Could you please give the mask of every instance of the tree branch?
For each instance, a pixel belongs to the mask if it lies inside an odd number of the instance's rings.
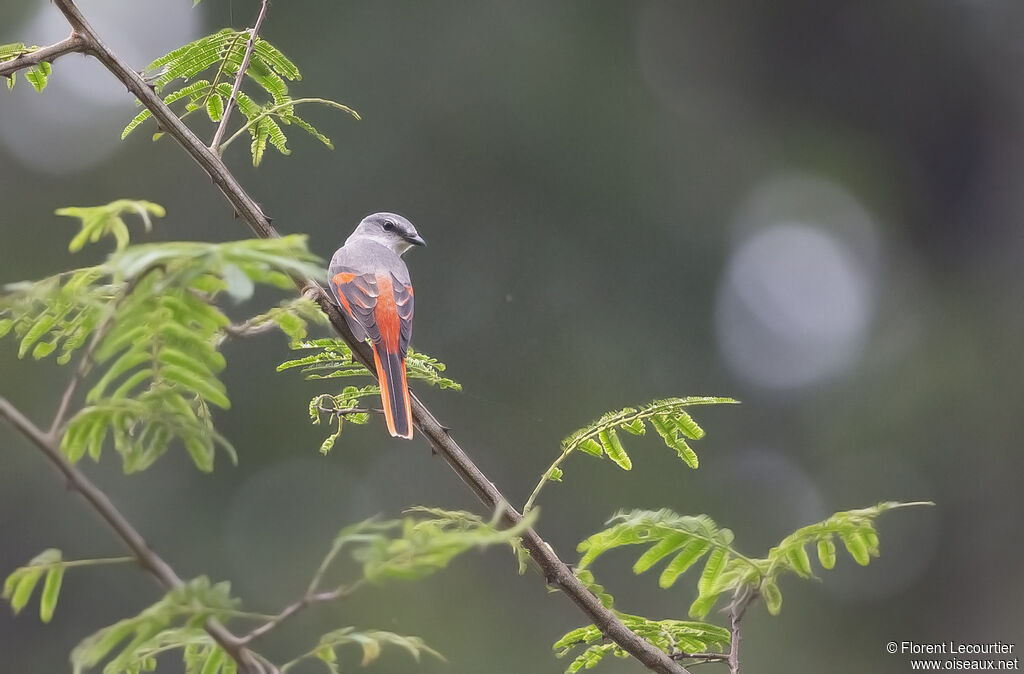
[[[72,26],[87,42],[86,51],[94,56],[148,108],[159,123],[210,176],[240,217],[244,219],[254,234],[261,238],[278,238],[279,234],[259,207],[239,183],[217,154],[204,144],[145,83],[137,73],[122,62],[97,36],[72,0],[53,0]],[[663,674],[687,674],[687,670],[649,642],[630,630],[583,585],[543,538],[532,527],[523,533],[523,542],[537,568],[549,584],[558,588],[607,636],[651,670]],[[482,472],[417,397],[411,394],[412,410],[415,425],[428,441],[488,509],[498,509],[505,523],[510,526],[518,524],[522,516]],[[338,308],[322,286],[311,280],[295,279],[300,291],[310,289],[336,331],[348,344],[356,358],[373,374],[372,357],[366,344],[354,338]]]
[[[256,22],[251,30],[245,53],[234,82],[232,92],[227,102],[219,124],[209,147],[214,152],[218,152],[218,148],[225,134],[231,112],[250,62],[260,28],[267,11],[269,0],[262,0],[261,7]]]
[[[0,395],[0,416],[6,419],[11,425],[40,450],[65,478],[69,487],[79,492],[88,503],[106,522],[129,549],[140,566],[154,577],[162,588],[167,591],[184,586],[183,581],[166,561],[151,549],[141,535],[100,489],[92,482],[60,452],[53,437],[39,429],[5,398]],[[257,674],[267,671],[245,647],[244,643],[217,620],[211,619],[206,622],[204,629],[239,665],[242,672]]]
[[[65,54],[84,51],[85,40],[73,31],[70,36],[60,42],[25,53],[8,60],[0,62],[0,76],[9,78],[20,70],[38,65],[43,62],[50,62]]]

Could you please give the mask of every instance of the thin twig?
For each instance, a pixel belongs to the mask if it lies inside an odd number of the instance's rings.
[[[250,35],[242,62],[235,79],[231,95],[226,103],[221,119],[209,147],[210,151],[217,152],[225,134],[232,109],[235,103],[254,50],[260,28],[267,11],[269,0],[262,0],[261,7],[254,26],[250,31]]]
[[[5,61],[0,62],[0,76],[11,78],[17,71],[38,65],[43,62],[50,62],[65,54],[84,51],[85,41],[81,36],[73,31],[70,36],[60,42],[24,53]]]
[[[65,478],[69,488],[78,491],[89,504],[106,522],[129,549],[142,568],[153,576],[165,591],[182,587],[184,582],[167,562],[150,548],[142,536],[101,490],[97,487],[61,453],[52,437],[38,428],[4,397],[0,395],[0,417],[4,418],[27,439],[34,444]],[[204,630],[239,664],[241,672],[256,673],[264,671],[240,640],[217,620],[211,619],[204,624]]]
[[[759,597],[759,591],[755,588],[749,590],[742,596],[734,599],[730,607],[730,651],[728,657],[728,661],[730,669],[730,674],[739,674],[740,670],[739,655],[739,645],[741,640],[740,629],[740,624],[749,606]]]
[[[88,39],[87,51],[98,59],[152,114],[157,121],[210,176],[237,213],[258,238],[278,238],[279,234],[256,203],[227,168],[219,156],[203,143],[145,83],[139,75],[125,64],[100,40],[72,0],[53,0],[76,31]],[[585,587],[542,537],[532,528],[523,532],[523,544],[530,554],[531,563],[549,584],[561,590],[586,616],[600,630],[649,669],[662,674],[686,674],[687,670],[662,651],[632,631]],[[497,509],[506,525],[517,525],[522,518],[492,482],[449,435],[446,429],[414,394],[410,394],[414,421],[418,430],[487,508]],[[310,286],[314,287],[315,299],[327,316],[335,330],[348,344],[357,360],[372,372],[376,372],[368,346],[353,336],[342,314],[325,289],[311,279],[295,278],[296,286],[300,292]]]
[[[220,329],[225,335],[236,338],[243,338],[266,333],[275,330],[279,326],[271,319],[267,318],[264,320],[251,319],[239,324],[230,324]]]
[[[218,147],[221,153],[235,140],[247,130],[264,118],[271,116],[281,109],[307,103],[317,103],[339,109],[350,114],[357,120],[361,119],[360,115],[353,109],[345,105],[327,99],[311,97],[307,98],[293,99],[273,106],[265,110],[257,116],[252,118],[243,126],[236,131]]]
[[[730,658],[729,654],[712,652],[700,652],[690,653],[681,651],[673,654],[672,657],[676,659],[690,659],[710,661],[726,661]]]
[[[79,567],[95,566],[121,564],[135,562],[136,558],[133,556],[125,556],[121,557],[71,560],[65,560],[39,564],[30,564],[31,568],[36,569],[42,569],[61,568],[65,569]]]
[[[351,594],[360,583],[347,586],[343,586],[331,591],[308,594],[284,608],[280,613],[240,638],[239,642],[245,645],[269,632],[286,620],[310,605],[316,603],[332,601]]]
[[[317,409],[322,413],[334,416],[342,416],[351,414],[372,413],[383,414],[384,410],[381,408],[362,408],[358,407],[348,408],[329,408],[318,404]]]

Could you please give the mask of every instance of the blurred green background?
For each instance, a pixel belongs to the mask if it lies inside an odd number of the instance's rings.
[[[799,525],[883,499],[935,500],[937,508],[895,512],[881,521],[882,558],[862,569],[846,557],[817,584],[785,579],[783,614],[774,619],[759,605],[746,620],[742,654],[746,672],[904,672],[909,661],[883,652],[887,641],[1019,641],[1024,631],[1020,414],[1024,391],[1024,237],[1019,226],[1024,207],[1024,3],[1009,1],[713,3],[650,1],[290,2],[273,3],[263,34],[297,62],[305,76],[292,93],[338,99],[362,113],[360,123],[334,111],[306,108],[306,115],[335,141],[334,153],[293,131],[290,159],[269,151],[261,168],[253,170],[241,142],[226,159],[282,232],[308,232],[312,248],[327,259],[365,213],[390,209],[408,215],[431,245],[407,256],[417,290],[415,346],[443,360],[465,393],[416,389],[499,488],[520,505],[566,434],[609,409],[668,395],[730,395],[744,405],[696,410],[708,436],[695,445],[702,467],[691,472],[653,438],[632,440],[633,472],[582,456],[567,462],[565,481],[542,494],[540,530],[565,559],[620,506],[704,512],[735,531],[740,549],[757,555]],[[391,440],[380,423],[348,430],[328,458],[316,454],[323,431],[307,422],[306,401],[325,387],[273,369],[287,356],[284,337],[272,335],[229,345],[227,380],[234,405],[216,420],[241,453],[239,466],[201,475],[178,450],[145,474],[124,478],[113,454],[84,467],[182,575],[229,579],[250,610],[271,612],[300,595],[334,532],[348,522],[418,504],[479,509],[469,491],[424,442]],[[169,214],[146,239],[225,240],[249,235],[202,172],[168,139],[150,143],[151,126],[120,142],[133,102],[98,64],[73,54],[57,61],[50,87],[40,97],[24,83],[0,95],[0,283],[35,278],[100,259],[104,250],[66,253],[75,222],[53,216],[54,208],[132,197],[162,202]],[[348,624],[420,635],[449,658],[414,666],[405,654],[386,653],[374,672],[559,672],[549,644],[583,619],[566,599],[548,594],[536,575],[516,576],[512,555],[496,550],[466,555],[430,581],[365,590],[344,603],[312,609],[273,635],[260,649],[280,661],[307,649],[321,632]],[[54,545],[71,558],[123,554],[118,542],[23,439],[0,424],[0,573]],[[0,610],[0,672],[66,672],[68,652],[83,636],[154,601],[159,593],[147,575],[125,568],[71,571],[52,625]],[[257,2],[81,0],[81,7],[111,46],[139,69],[167,50],[226,25],[247,26]],[[594,570],[625,612],[684,618],[695,578],[665,592],[628,570],[635,556],[620,551],[600,560]],[[41,424],[49,420],[70,370],[16,359],[16,345],[0,342],[0,390]],[[51,43],[68,32],[56,8],[42,0],[4,0],[0,42]],[[639,672],[636,662],[615,660],[603,671]],[[241,317],[277,297],[236,308]]]

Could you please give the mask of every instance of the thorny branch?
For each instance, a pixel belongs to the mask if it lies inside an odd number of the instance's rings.
[[[43,62],[50,62],[65,54],[84,51],[86,42],[78,33],[73,32],[68,38],[60,42],[24,53],[6,61],[0,62],[0,76],[11,78],[17,71],[38,65]]]
[[[147,85],[140,75],[129,67],[101,41],[72,0],[53,0],[73,28],[73,38],[83,42],[79,45],[65,45],[59,53],[82,51],[98,59],[150,111],[160,125],[208,174],[240,217],[246,222],[254,234],[261,238],[278,238],[279,234],[259,207],[228,169],[217,153],[203,143]],[[529,551],[531,563],[549,585],[559,589],[606,635],[651,670],[663,674],[687,674],[687,670],[668,655],[629,629],[586,588],[543,538],[532,528],[525,531],[522,538],[524,547]],[[461,448],[444,427],[415,395],[411,395],[414,422],[420,432],[486,507],[498,510],[506,525],[519,524],[522,516]],[[324,289],[313,280],[296,278],[295,282],[301,292],[310,292],[328,317],[335,330],[350,346],[356,358],[372,373],[375,369],[367,345],[354,338],[338,308]],[[23,61],[17,64],[10,62],[0,64],[0,73],[13,72],[30,64]],[[237,646],[237,637],[230,636],[228,653],[252,655]]]

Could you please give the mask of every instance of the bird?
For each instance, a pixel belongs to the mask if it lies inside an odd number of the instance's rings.
[[[425,246],[426,243],[409,220],[395,213],[381,212],[366,216],[333,256],[327,272],[330,288],[356,340],[371,342],[387,427],[393,437],[411,439],[413,432],[411,408],[406,372],[405,360],[412,334],[414,297],[409,271],[401,256],[414,246]]]

